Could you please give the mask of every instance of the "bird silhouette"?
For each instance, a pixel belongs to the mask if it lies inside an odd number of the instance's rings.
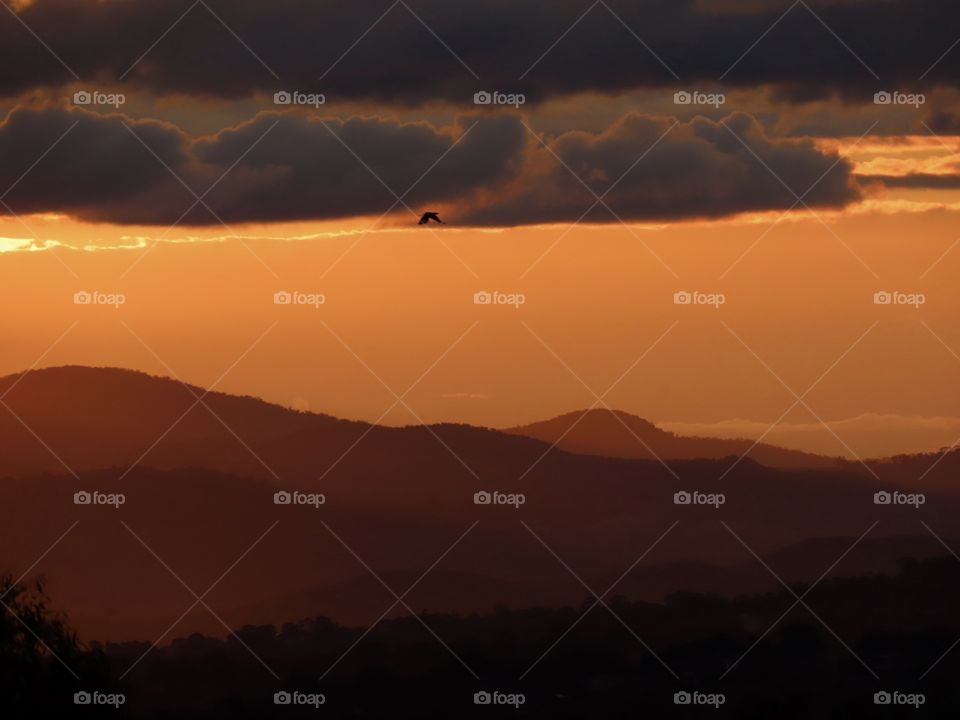
[[[439,217],[437,212],[425,212],[419,221],[418,225],[426,225],[432,220],[440,224],[445,224]]]

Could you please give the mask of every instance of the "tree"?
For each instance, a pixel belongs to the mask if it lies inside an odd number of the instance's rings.
[[[51,610],[43,579],[25,583],[15,581],[8,573],[0,576],[0,686],[3,696],[3,717],[14,719],[45,716],[44,711],[62,710],[73,707],[73,693],[86,688],[102,688],[107,682],[106,660],[102,653],[88,651],[83,648],[63,615]]]

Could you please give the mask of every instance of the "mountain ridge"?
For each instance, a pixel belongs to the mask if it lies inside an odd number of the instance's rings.
[[[536,438],[570,452],[634,459],[687,459],[738,456],[750,457],[763,465],[785,468],[837,468],[850,463],[846,458],[817,455],[744,438],[734,439],[679,435],[662,429],[645,419],[620,410],[590,409],[573,411],[546,420],[504,429],[507,433]]]
[[[275,447],[284,447],[302,456],[309,436],[321,437],[343,450],[369,432],[385,433],[423,427],[418,425],[390,427],[282,406],[257,397],[207,389],[172,378],[123,368],[71,365],[30,370],[0,377],[0,396],[17,417],[0,417],[0,428],[11,437],[24,437],[16,452],[0,450],[1,465],[12,475],[63,470],[62,466],[90,470],[113,465],[91,450],[108,439],[117,450],[121,465],[139,462],[170,468],[202,462],[202,457],[181,447],[208,443],[211,454],[238,440],[262,471],[272,464],[262,457]],[[677,436],[656,427],[653,423],[622,411],[614,411],[620,422],[608,411],[594,411],[566,437],[560,437],[586,411],[577,411],[529,425],[500,429],[455,422],[429,423],[429,430],[444,428],[528,438],[572,453],[640,460],[715,459],[745,455],[767,466],[794,469],[843,467],[843,461],[763,444],[751,449],[752,441]],[[250,475],[251,467],[234,461],[216,469]],[[179,447],[187,455],[168,462],[162,459],[168,446]],[[49,452],[37,452],[36,439],[26,440],[33,433],[50,442]],[[652,455],[630,433],[641,436],[653,451]]]
[[[417,577],[442,555],[441,574],[412,597],[419,607],[481,610],[497,602],[568,601],[578,585],[551,551],[593,587],[601,587],[630,567],[667,529],[675,526],[624,582],[622,591],[638,596],[702,587],[704,572],[688,564],[743,566],[736,583],[717,571],[712,587],[738,592],[771,578],[730,533],[731,528],[761,556],[816,539],[770,565],[780,574],[796,567],[804,578],[815,577],[842,553],[842,544],[828,538],[855,537],[882,519],[874,535],[915,535],[920,515],[910,506],[877,507],[873,494],[882,489],[921,490],[930,495],[921,517],[947,536],[960,509],[960,451],[934,465],[930,456],[875,467],[883,483],[857,464],[825,469],[777,469],[735,456],[661,462],[571,453],[537,439],[467,425],[391,428],[321,416],[215,392],[204,398],[230,430],[177,381],[133,372],[71,367],[0,378],[0,393],[17,384],[3,399],[32,429],[0,410],[0,568],[28,569],[66,529],[70,534],[37,566],[86,630],[99,637],[152,636],[163,631],[189,596],[144,546],[149,547],[192,588],[204,589],[265,532],[266,536],[210,596],[211,605],[241,622],[257,622],[270,607],[297,615],[313,606],[371,611],[383,594],[367,579],[356,602],[348,591],[365,563],[382,577]],[[843,572],[872,571],[915,547],[898,542],[870,558],[864,545],[844,561]],[[279,490],[325,494],[319,508],[275,503]],[[678,491],[725,494],[723,506],[678,504]],[[120,508],[75,503],[76,492],[125,495]],[[520,507],[476,502],[478,491],[524,495]],[[188,627],[209,630],[209,618],[190,617]]]

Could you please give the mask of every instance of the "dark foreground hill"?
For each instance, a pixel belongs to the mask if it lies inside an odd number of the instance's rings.
[[[960,707],[954,680],[960,668],[960,654],[953,652],[959,632],[960,574],[955,557],[905,562],[894,572],[853,579],[826,579],[808,593],[805,585],[731,598],[683,591],[658,602],[631,602],[615,595],[599,606],[589,595],[576,605],[460,616],[436,612],[385,619],[374,627],[349,626],[319,616],[278,625],[246,625],[227,638],[193,635],[154,647],[150,641],[93,645],[84,650],[63,637],[58,645],[66,666],[39,652],[5,654],[4,674],[18,683],[4,686],[4,718],[89,717],[244,719],[269,717],[424,718],[511,716],[531,718],[585,718],[686,717],[819,719],[909,717],[955,717]],[[73,704],[74,692],[123,693],[122,708],[88,714]],[[276,705],[277,692],[313,699],[317,706],[286,707]],[[0,639],[18,628],[14,618],[0,615]],[[477,702],[491,695],[508,704],[496,708]],[[41,628],[51,630],[53,621],[40,610]],[[697,707],[678,704],[691,695],[699,699]],[[882,701],[896,696],[896,708]]]

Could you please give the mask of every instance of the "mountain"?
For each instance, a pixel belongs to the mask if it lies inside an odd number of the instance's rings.
[[[960,455],[904,457],[872,466],[882,481],[859,465],[798,469],[771,468],[748,457],[730,470],[735,457],[671,460],[669,470],[656,461],[571,453],[530,437],[463,425],[389,428],[288,410],[253,399],[210,392],[199,405],[203,390],[129,371],[86,368],[57,368],[1,379],[0,434],[0,571],[46,575],[50,591],[86,639],[156,639],[212,584],[205,601],[232,626],[324,614],[352,623],[371,622],[395,600],[375,575],[400,595],[429,569],[407,598],[412,608],[466,613],[507,606],[576,604],[589,594],[579,580],[601,593],[625,573],[612,594],[655,600],[680,589],[733,594],[773,587],[776,581],[751,553],[756,553],[787,580],[814,580],[870,527],[870,533],[833,571],[836,575],[883,571],[901,558],[946,552],[921,523],[921,519],[952,545],[960,535],[960,494],[956,485]],[[873,493],[898,488],[928,492],[924,507],[874,505]],[[223,626],[199,605],[171,632],[223,632]],[[274,504],[277,490],[323,493],[325,502],[317,507]],[[724,494],[721,507],[677,505],[677,491]],[[120,507],[75,505],[74,495],[83,491],[125,496]],[[479,491],[523,495],[519,506],[475,504]]]
[[[738,594],[775,588],[778,582],[751,553],[756,551],[784,581],[814,580],[840,558],[833,577],[891,570],[899,559],[946,553],[920,523],[921,518],[954,547],[959,536],[960,496],[931,496],[921,514],[912,508],[878,508],[871,503],[872,488],[853,476],[776,472],[746,461],[720,487],[708,485],[721,466],[715,463],[679,464],[688,485],[727,493],[723,509],[673,505],[674,484],[651,464],[558,454],[547,459],[516,488],[527,496],[521,509],[475,505],[468,480],[445,473],[410,478],[409,467],[422,465],[418,459],[384,457],[377,475],[369,476],[360,461],[350,462],[335,482],[301,487],[326,493],[320,508],[274,505],[275,483],[199,470],[160,471],[137,468],[120,481],[115,470],[66,477],[38,476],[0,481],[0,567],[19,575],[41,560],[32,572],[46,576],[48,588],[86,639],[157,638],[195,602],[188,588],[200,595],[217,583],[204,601],[232,627],[321,615],[359,626],[373,621],[396,600],[380,581],[401,596],[430,568],[405,599],[412,609],[466,614],[508,607],[576,605],[590,594],[581,580],[600,594],[632,567],[610,594],[655,601],[677,590]],[[204,607],[196,607],[177,625],[176,634],[223,632],[223,628]],[[77,506],[72,497],[81,490],[124,495],[123,506]],[[878,520],[879,524],[846,556],[844,552]]]
[[[0,472],[13,476],[42,472],[85,471],[111,467],[128,468],[137,464],[160,469],[195,467],[273,480],[306,478],[334,463],[356,443],[365,441],[374,433],[382,443],[401,437],[389,429],[281,407],[255,398],[234,396],[128,370],[71,366],[37,370],[0,379],[0,395],[10,412],[0,412],[0,436],[7,440],[0,447]],[[593,412],[568,414],[555,419],[505,431],[507,435],[532,438],[571,452],[630,459],[653,459],[636,435],[662,459],[715,459],[739,456],[750,450],[750,441],[677,437],[627,413]],[[789,468],[842,468],[840,461],[760,444],[747,455],[765,466]],[[499,432],[463,426],[462,431],[486,442]]]
[[[162,469],[197,467],[247,476],[283,480],[306,479],[332,465],[355,444],[376,435],[379,441],[388,443],[402,436],[390,429],[279,407],[251,397],[238,397],[132,371],[110,368],[64,367],[37,370],[0,379],[0,396],[10,412],[0,413],[0,472],[14,476],[40,472],[87,471],[110,467],[127,468],[138,465]],[[611,457],[651,458],[637,441],[609,412],[590,413],[560,444],[561,449]],[[717,458],[740,455],[750,447],[747,441],[676,438],[635,417],[619,414],[661,457],[672,459]],[[782,467],[836,467],[836,461],[760,445],[749,456],[763,464]],[[551,443],[560,437],[576,416],[571,415],[506,433]],[[484,429],[461,427],[482,443],[503,434]]]
[[[0,471],[12,476],[40,472],[86,471],[110,467],[129,467],[139,462],[155,468],[203,467],[261,477],[281,472],[270,465],[271,459],[280,467],[294,466],[302,454],[302,446],[321,441],[328,444],[332,453],[368,428],[365,424],[338,420],[330,416],[294,411],[250,397],[237,397],[130,370],[70,366],[46,369],[0,378],[0,396],[8,410],[0,409],[0,435],[9,441],[0,446]]]
[[[726,439],[677,435],[659,428],[646,420],[624,412],[596,409],[568,413],[552,419],[507,429],[507,433],[538,439],[570,452],[621,458],[663,460],[721,458],[746,456],[763,465],[784,468],[838,468],[850,463],[840,458],[830,458],[743,439]]]

